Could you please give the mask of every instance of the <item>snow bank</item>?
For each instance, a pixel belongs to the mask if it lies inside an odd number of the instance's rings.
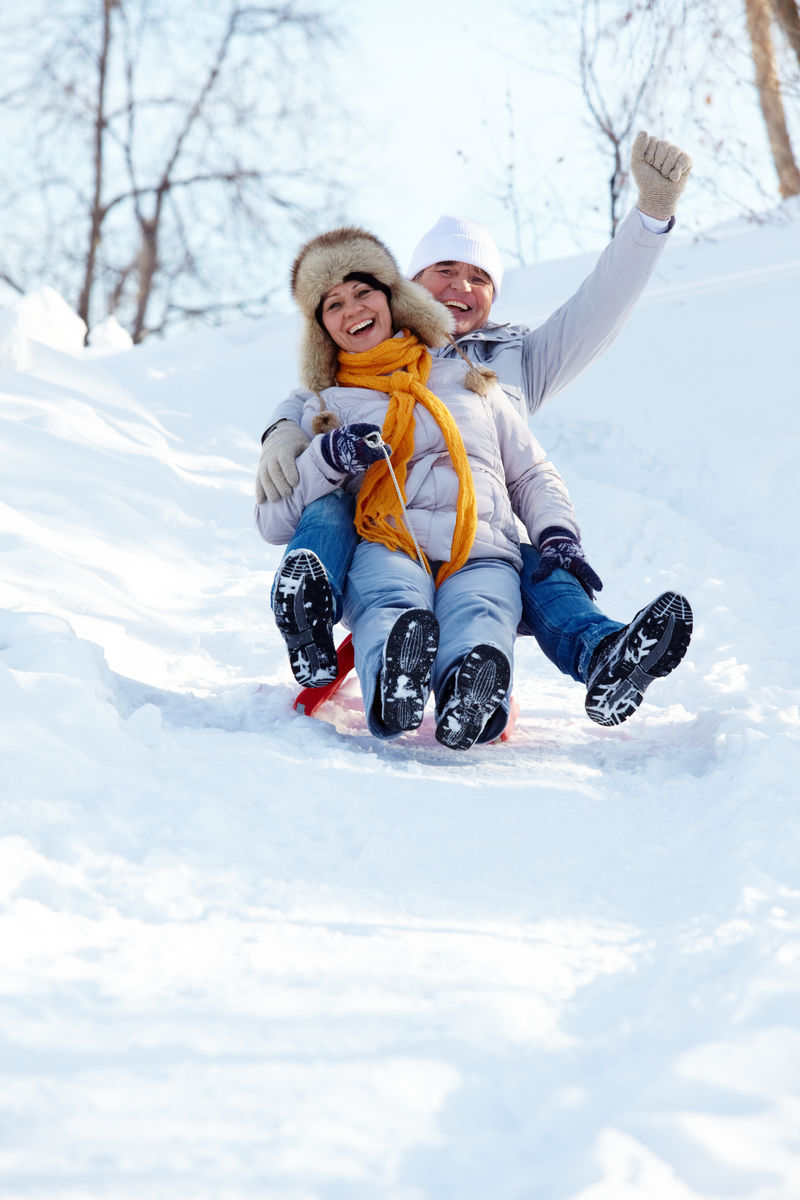
[[[580,687],[557,675],[528,640],[519,644],[515,690],[522,712],[513,742],[456,756],[436,744],[431,725],[386,746],[369,737],[352,687],[320,722],[293,713],[294,685],[265,601],[277,555],[252,529],[252,480],[264,418],[294,382],[295,318],[253,322],[131,350],[108,328],[91,348],[53,297],[39,297],[37,320],[0,310],[0,778],[4,820],[0,846],[2,1120],[11,1133],[0,1150],[0,1191],[16,1198],[257,1197],[261,1200],[415,1200],[469,1196],[506,1200],[797,1200],[800,1012],[798,565],[789,545],[799,447],[795,364],[800,228],[790,209],[783,224],[717,230],[696,243],[674,241],[622,338],[580,381],[537,416],[535,429],[570,483],[607,612],[624,619],[665,586],[687,591],[698,619],[689,658],[624,727],[604,730],[585,720]],[[590,263],[573,261],[509,274],[502,316],[534,322],[564,300]]]
[[[119,323],[115,317],[110,316],[91,329],[88,341],[91,348],[95,355],[115,353],[133,348],[133,342],[131,336]]]
[[[31,369],[32,362],[29,342],[36,342],[69,354],[77,354],[82,351],[87,327],[56,291],[47,286],[38,291],[25,296],[9,307],[0,309],[0,363],[5,369],[23,371]]]

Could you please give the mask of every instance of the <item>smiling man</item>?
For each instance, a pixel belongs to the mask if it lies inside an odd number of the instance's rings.
[[[487,322],[494,297],[495,287],[491,275],[475,265],[455,260],[445,260],[437,262],[421,271],[415,271],[413,263],[408,273],[450,310],[453,317],[456,336],[480,327]],[[431,233],[446,227],[442,232],[446,235],[449,230],[477,224],[465,218],[454,218],[442,217]],[[416,250],[420,258],[420,249],[428,240],[427,236]]]
[[[442,216],[415,247],[408,274],[448,308],[454,321],[454,340],[432,353],[447,358],[465,356],[474,364],[491,368],[508,398],[526,420],[586,369],[619,334],[659,260],[675,221],[674,213],[692,166],[689,156],[673,144],[640,131],[631,150],[631,172],[639,190],[636,203],[577,292],[536,328],[492,322],[489,313],[502,288],[503,264],[495,242],[487,228],[469,217]],[[626,625],[606,617],[594,603],[592,588],[602,588],[575,535],[556,527],[541,534],[538,546],[522,545],[523,632],[531,633],[558,670],[587,685],[586,714],[603,725],[619,724],[636,711],[650,682],[670,673],[683,658],[691,636],[692,616],[688,600],[674,592],[663,594],[644,608]],[[346,507],[327,498],[325,514],[306,509],[289,552],[310,556],[302,570],[320,570],[321,558],[333,590],[333,608],[339,612],[348,556],[341,543],[354,544]],[[309,443],[297,423],[302,404],[296,393],[280,406],[264,436],[256,486],[258,503],[289,495],[299,479],[294,461]],[[277,619],[285,639],[298,636]]]

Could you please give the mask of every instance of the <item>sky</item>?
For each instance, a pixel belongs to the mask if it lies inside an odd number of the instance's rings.
[[[500,3],[488,11],[478,0],[463,0],[459,5],[411,0],[402,6],[374,5],[353,0],[320,5],[339,28],[338,42],[299,69],[291,84],[301,98],[322,95],[317,117],[307,129],[307,144],[319,140],[320,172],[338,179],[345,199],[331,210],[326,223],[359,222],[378,233],[406,265],[417,240],[443,213],[464,213],[486,222],[494,232],[507,266],[599,250],[610,237],[607,186],[611,160],[597,148],[597,137],[577,86],[575,16],[556,24],[549,4]],[[738,51],[726,56],[726,75],[707,67],[704,38],[687,34],[683,47],[698,78],[699,108],[725,146],[726,164],[721,165],[693,120],[683,87],[665,81],[645,122],[651,131],[682,145],[694,158],[695,168],[677,216],[682,230],[695,236],[744,210],[759,215],[776,204],[776,183],[750,81],[752,67],[743,50],[742,5],[732,0],[724,8],[726,33],[739,39]],[[288,270],[302,234],[293,230],[265,265],[276,308],[289,312]],[[516,225],[503,202],[511,163],[520,217]],[[786,103],[796,145],[800,145],[800,113],[796,101]],[[233,260],[213,238],[221,279]],[[264,290],[264,281],[258,273],[248,281],[248,295]],[[41,259],[46,274],[48,256],[32,247],[25,260]],[[23,122],[15,131],[29,154],[28,132]],[[9,245],[23,230],[19,219],[8,229]],[[619,68],[613,59],[607,70],[612,77]],[[264,152],[280,155],[273,143]]]
[[[322,1200],[798,1200],[800,1088],[800,645],[796,535],[798,428],[796,343],[800,266],[800,205],[793,201],[764,226],[737,222],[671,241],[621,337],[581,378],[537,413],[532,426],[569,485],[606,612],[624,621],[665,588],[687,594],[696,618],[688,656],[622,727],[603,728],[586,719],[583,688],[555,671],[530,639],[518,640],[514,692],[521,711],[511,741],[457,755],[436,743],[430,709],[419,731],[386,744],[369,737],[353,681],[317,720],[293,711],[296,688],[266,600],[280,551],[261,542],[253,524],[255,462],[272,394],[295,383],[296,318],[279,315],[127,348],[111,336],[84,350],[82,326],[57,294],[41,292],[0,311],[0,1121],[0,1195],[11,1200]],[[593,263],[592,255],[509,272],[497,317],[535,324],[569,296]]]
[[[334,71],[343,100],[352,102],[358,114],[355,136],[369,155],[371,167],[352,183],[353,206],[366,222],[384,229],[386,237],[404,262],[409,259],[417,238],[444,212],[464,213],[488,220],[502,211],[493,196],[507,164],[511,121],[526,158],[521,175],[527,181],[559,155],[559,143],[570,135],[580,154],[591,150],[579,128],[582,112],[571,91],[556,74],[532,72],[526,62],[538,35],[534,26],[522,24],[511,5],[497,5],[489,22],[485,6],[470,1],[457,7],[414,0],[409,5],[374,8],[359,4],[352,6],[356,18]],[[571,232],[543,228],[538,251],[543,258],[576,251],[576,238],[586,241],[586,231]],[[562,163],[552,183],[542,183],[543,194],[552,200],[572,171]],[[513,251],[513,233],[503,240],[502,229],[497,236]]]
[[[343,175],[350,185],[352,214],[381,233],[405,263],[418,237],[444,212],[469,214],[492,226],[508,263],[517,262],[514,226],[500,200],[506,167],[513,156],[520,200],[525,262],[554,258],[601,248],[609,236],[607,184],[611,160],[598,152],[596,132],[576,83],[576,49],[566,22],[548,36],[540,21],[551,5],[503,3],[491,7],[469,0],[457,5],[412,0],[401,6],[344,5],[347,34],[333,61],[333,103],[353,104],[352,144],[360,169],[354,177],[346,176],[346,152],[341,156]],[[775,202],[758,193],[753,178],[777,199],[774,173],[750,83],[751,65],[746,55],[730,59],[731,75],[710,74],[700,57],[696,63],[701,93],[714,99],[705,107],[720,136],[737,135],[747,160],[720,168],[690,118],[683,90],[660,89],[655,103],[664,113],[652,119],[650,131],[686,148],[695,161],[694,179],[678,214],[686,230],[695,233],[750,206],[762,211]],[[726,10],[725,30],[743,38],[742,5]],[[789,103],[786,107],[800,145],[800,109]],[[514,156],[510,155],[509,127],[514,126]],[[534,11],[539,21],[524,17]]]

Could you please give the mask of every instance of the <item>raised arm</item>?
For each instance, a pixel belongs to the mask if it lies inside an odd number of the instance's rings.
[[[648,281],[666,244],[667,236],[674,223],[674,213],[692,166],[689,156],[671,143],[638,133],[631,155],[631,170],[638,187],[637,206],[631,210],[577,292],[536,329],[526,336],[522,352],[523,381],[529,412],[533,412],[579,376],[617,337]],[[663,232],[653,232],[653,225],[663,225]]]

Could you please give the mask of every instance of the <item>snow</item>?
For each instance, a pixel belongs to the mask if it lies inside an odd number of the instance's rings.
[[[96,355],[109,354],[132,348],[133,344],[131,336],[120,324],[114,316],[109,316],[92,328],[89,337],[89,344]]]
[[[265,599],[279,555],[255,534],[251,497],[259,436],[274,403],[294,385],[297,321],[286,315],[132,348],[110,326],[86,349],[75,316],[48,290],[0,313],[0,582],[1,996],[0,1195],[27,1200],[180,1200],[462,1200],[795,1200],[800,1193],[800,732],[797,513],[800,209],[786,204],[780,221],[725,226],[694,242],[675,237],[621,339],[573,386],[538,415],[533,427],[570,484],[590,561],[604,579],[603,608],[623,621],[667,587],[687,593],[697,625],[687,659],[627,724],[606,730],[585,719],[582,687],[558,675],[529,640],[519,642],[514,692],[521,711],[511,742],[456,755],[435,743],[430,708],[420,731],[386,745],[370,738],[351,683],[318,721],[293,713],[294,684]],[[535,322],[561,303],[592,263],[578,258],[508,274],[500,317]]]

